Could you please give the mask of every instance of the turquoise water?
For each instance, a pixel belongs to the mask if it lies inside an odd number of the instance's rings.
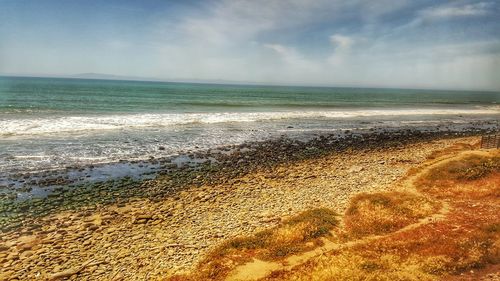
[[[279,111],[299,109],[309,109],[313,110],[349,108],[417,108],[483,105],[494,105],[500,101],[500,94],[488,92],[446,91],[386,89],[329,88],[309,87],[260,86],[221,85],[126,81],[69,79],[10,77],[0,77],[0,114],[45,115],[53,114],[70,115],[128,113],[176,113],[199,112],[252,112]]]
[[[500,93],[486,92],[385,89],[255,86],[96,80],[11,77],[0,77],[0,183],[14,173],[36,172],[74,166],[102,163],[116,163],[120,160],[144,159],[181,154],[186,152],[286,136],[292,138],[306,139],[322,134],[340,134],[347,130],[359,130],[414,128],[429,130],[439,130],[443,128],[487,127],[498,126]],[[127,172],[120,168],[120,175],[125,176]]]

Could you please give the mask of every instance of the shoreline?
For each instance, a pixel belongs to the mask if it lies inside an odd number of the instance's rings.
[[[469,127],[461,130],[453,130],[449,128],[433,131],[412,130],[405,128],[391,131],[387,130],[358,132],[347,130],[341,135],[335,134],[319,135],[307,141],[292,139],[285,136],[281,138],[216,148],[205,151],[192,152],[168,158],[149,159],[148,161],[120,161],[119,164],[128,165],[136,165],[148,168],[148,164],[160,166],[155,174],[148,178],[125,177],[97,182],[86,182],[73,184],[61,175],[46,178],[44,186],[33,186],[4,188],[0,198],[0,228],[2,232],[20,227],[25,219],[29,222],[34,218],[63,210],[72,210],[82,208],[94,208],[101,205],[123,203],[135,198],[161,198],[173,195],[186,187],[220,183],[256,170],[269,168],[276,165],[312,158],[331,153],[337,153],[349,149],[373,149],[441,138],[478,135],[489,129]],[[31,174],[20,174],[21,181],[29,183]],[[80,171],[92,170],[98,167],[92,165],[87,167],[74,167]],[[41,193],[43,197],[32,197],[26,196],[33,191]],[[175,159],[184,158],[188,161],[175,163]]]
[[[63,132],[57,133],[49,138],[35,137],[31,141],[41,149],[48,145],[49,151],[48,155],[41,154],[28,145],[25,140],[19,139],[19,145],[7,140],[0,142],[0,148],[4,148],[6,153],[0,153],[0,162],[3,172],[0,176],[0,194],[6,189],[55,185],[82,184],[89,182],[105,181],[110,178],[117,179],[129,175],[138,179],[150,175],[151,177],[164,170],[172,164],[184,161],[189,154],[205,154],[209,150],[237,147],[242,144],[252,144],[275,139],[284,135],[292,140],[308,141],[320,135],[343,137],[346,129],[356,134],[370,134],[376,132],[388,133],[395,131],[408,130],[430,132],[474,130],[474,129],[491,130],[497,129],[498,125],[494,115],[477,119],[466,119],[462,115],[439,121],[413,119],[407,120],[356,120],[337,122],[340,120],[310,120],[304,123],[293,119],[268,123],[253,122],[236,124],[236,131],[226,130],[224,124],[177,128],[183,130],[187,129],[189,134],[193,133],[192,139],[185,139],[181,145],[178,141],[169,142],[184,134],[167,131],[160,131],[154,133],[145,129],[139,133],[155,138],[145,142],[133,131],[122,132],[126,137],[122,139],[116,133],[108,136],[117,139],[104,145],[99,142],[107,142],[106,137],[100,138],[95,134],[77,136],[79,141],[75,142]],[[219,133],[208,133],[208,139],[197,133],[197,130],[220,131]],[[117,150],[107,150],[106,147],[112,144]],[[247,127],[250,132],[242,134],[242,130]],[[65,143],[75,144],[63,149]],[[97,154],[92,149],[103,150]],[[67,154],[75,149],[74,154]],[[190,159],[194,161],[207,159]],[[49,144],[55,140],[55,145]],[[220,138],[226,139],[220,142]]]
[[[224,240],[274,226],[286,217],[312,207],[327,207],[340,213],[344,211],[349,198],[356,193],[387,189],[411,168],[422,162],[434,151],[458,142],[477,143],[478,137],[460,137],[453,134],[444,135],[413,133],[390,137],[385,143],[374,137],[360,143],[343,141],[338,150],[314,151],[296,158],[283,159],[250,169],[228,175],[228,169],[217,172],[224,177],[203,181],[192,180],[171,196],[151,196],[147,198],[132,197],[129,201],[103,205],[93,208],[81,208],[77,211],[58,211],[48,216],[33,219],[30,226],[19,226],[14,230],[3,232],[0,256],[8,268],[19,269],[6,276],[17,276],[21,280],[35,276],[47,276],[52,273],[74,267],[93,258],[101,263],[84,269],[78,274],[82,281],[106,278],[113,280],[120,276],[125,280],[141,280],[145,278],[181,273],[193,268],[205,253]],[[147,185],[166,186],[177,183],[168,176],[163,176],[155,180],[146,181],[143,188]],[[305,146],[320,148],[328,139],[323,137]],[[291,145],[282,147],[285,152],[295,151],[304,152]],[[275,156],[283,155],[271,145],[268,151]],[[231,171],[237,171],[238,166],[233,166]],[[258,152],[254,157],[263,157]]]
[[[256,170],[268,168],[272,166],[304,159],[313,158],[330,153],[335,153],[350,149],[379,148],[387,146],[430,140],[437,138],[478,135],[491,129],[470,126],[462,129],[446,127],[431,131],[403,128],[392,130],[387,129],[359,131],[346,130],[339,134],[330,134],[318,135],[306,141],[284,137],[280,138],[215,148],[204,151],[188,151],[187,153],[165,158],[151,158],[147,160],[121,161],[115,164],[127,166],[135,165],[150,172],[140,177],[127,176],[115,179],[93,182],[85,182],[89,176],[84,174],[98,168],[98,164],[89,166],[75,167],[67,173],[81,172],[80,178],[84,182],[73,182],[59,170],[52,176],[51,171],[41,172],[47,176],[38,178],[31,173],[18,175],[25,187],[3,187],[0,196],[0,230],[3,231],[21,226],[22,221],[34,217],[47,215],[55,211],[83,208],[91,208],[101,205],[127,202],[132,198],[155,198],[173,195],[187,186],[218,183]],[[29,196],[33,192],[37,192],[43,196]],[[152,173],[151,165],[156,166],[157,170]]]

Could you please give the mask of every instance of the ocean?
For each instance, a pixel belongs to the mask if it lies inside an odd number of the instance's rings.
[[[500,92],[387,89],[230,85],[50,78],[0,77],[0,185],[12,185],[12,175],[103,163],[115,164],[122,168],[102,171],[97,177],[139,175],[143,172],[124,169],[118,163],[126,161],[178,155],[189,152],[281,137],[300,138],[307,139],[323,133],[337,133],[349,130],[372,130],[376,128],[416,128],[432,130],[452,126],[458,127],[479,124],[486,126],[497,126],[500,115]]]

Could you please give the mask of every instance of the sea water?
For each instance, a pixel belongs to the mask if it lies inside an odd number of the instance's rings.
[[[474,124],[485,124],[496,127],[500,114],[500,92],[391,89],[344,88],[206,84],[50,78],[11,77],[0,77],[0,185],[13,174],[36,172],[101,163],[109,163],[119,168],[113,170],[121,177],[134,172],[123,168],[123,161],[163,157],[193,151],[282,137],[307,139],[322,133],[334,133],[349,130],[369,130],[375,128],[417,128],[438,129],[445,126],[470,126]]]

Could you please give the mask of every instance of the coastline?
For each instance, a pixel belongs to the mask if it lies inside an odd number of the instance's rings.
[[[17,183],[10,186],[1,186],[0,201],[0,232],[31,224],[31,219],[60,211],[80,209],[93,209],[103,205],[125,203],[134,198],[153,198],[160,199],[166,196],[172,196],[187,187],[222,183],[250,172],[266,169],[284,163],[313,158],[327,154],[359,149],[374,149],[430,140],[437,138],[446,138],[476,135],[489,131],[492,124],[485,122],[476,125],[472,123],[464,127],[439,127],[432,130],[401,128],[390,129],[384,128],[364,131],[346,130],[340,133],[316,134],[307,140],[293,139],[284,135],[279,138],[209,149],[204,151],[191,151],[171,157],[129,161],[123,160],[109,164],[68,167],[62,170],[48,171],[35,174],[31,173],[20,173],[16,175]],[[141,177],[127,176],[116,178],[111,177],[107,180],[93,182],[88,180],[96,170],[121,169],[131,173],[129,167],[142,169],[146,171]]]
[[[92,207],[85,206],[72,210],[52,209],[49,215],[24,220],[26,225],[17,225],[15,229],[5,231],[2,237],[0,257],[4,262],[4,275],[21,280],[45,276],[77,267],[83,263],[90,263],[78,273],[79,280],[105,279],[110,280],[140,280],[165,276],[188,271],[211,249],[224,240],[274,226],[287,217],[313,207],[326,207],[343,214],[350,197],[357,193],[383,190],[389,188],[411,168],[423,162],[432,152],[460,142],[473,143],[478,141],[477,137],[466,137],[480,132],[453,132],[431,133],[402,131],[396,134],[368,134],[362,138],[356,136],[336,142],[324,136],[298,146],[284,139],[260,144],[260,149],[239,148],[237,157],[227,155],[227,162],[215,171],[181,169],[178,177],[167,174],[154,179],[130,184],[144,196],[127,194],[118,202],[105,202]],[[93,189],[93,193],[99,195],[101,191]]]

